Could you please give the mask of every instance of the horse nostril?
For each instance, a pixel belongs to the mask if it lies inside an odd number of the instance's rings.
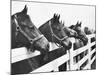
[[[47,48],[49,51],[49,44],[47,44]]]

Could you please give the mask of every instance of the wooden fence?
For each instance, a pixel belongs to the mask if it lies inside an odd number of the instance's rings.
[[[74,45],[75,41],[71,39],[71,40],[73,44],[72,43],[72,47],[69,51],[71,52],[66,52],[66,54],[48,63],[42,66],[31,72],[29,73],[42,72],[46,72],[55,71],[59,71],[59,66],[60,66],[65,63],[66,63],[67,67],[66,65],[66,70],[79,70],[82,64],[88,60],[87,64],[82,68],[85,69],[91,69],[91,65],[94,61],[96,58],[95,54],[92,58],[92,55],[96,52],[96,48],[95,47],[92,51],[91,47],[97,44],[96,43],[95,41],[91,42],[91,40],[94,36],[95,39],[95,34],[93,34],[91,35],[86,36],[88,37],[88,44],[87,45],[76,50],[73,50],[73,45],[74,47],[73,43]],[[12,63],[18,62],[19,61],[27,59],[35,56],[40,55],[40,53],[36,51],[33,53],[26,52],[28,51],[24,48],[20,48],[18,51],[18,49],[16,50],[12,50]],[[74,63],[74,57],[80,54],[81,53],[86,51],[87,49],[87,54],[80,60],[76,63]]]

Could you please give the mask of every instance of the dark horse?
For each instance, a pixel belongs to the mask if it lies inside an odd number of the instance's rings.
[[[58,44],[64,47],[65,48],[67,49],[65,50],[69,50],[71,48],[72,44],[69,40],[68,36],[66,36],[65,32],[64,32],[62,23],[59,21],[60,15],[54,14],[53,18],[52,18],[45,23],[39,27],[39,31],[40,30],[43,35],[44,33],[44,35],[48,40],[49,42],[53,42]]]
[[[49,46],[49,42],[48,41],[41,33],[35,26],[32,22],[28,14],[27,15],[27,11],[28,9],[26,5],[25,5],[24,9],[20,12],[16,13],[15,14],[11,16],[11,49],[23,47],[26,47],[28,51],[31,50],[29,51],[34,52],[34,50],[39,50],[41,53],[42,54],[44,55],[44,60],[47,60],[48,56]]]
[[[84,33],[85,31],[86,35],[95,34],[97,32],[93,30],[88,28],[89,27],[84,27]]]
[[[88,41],[88,38],[87,38],[85,33],[82,31],[81,26],[82,23],[81,22],[79,23],[78,21],[76,25],[72,25],[68,28],[70,28],[77,32],[78,36],[75,37],[74,50],[75,50],[86,45],[87,45]],[[87,52],[82,52],[82,53],[77,56],[76,55],[76,60],[75,60],[77,64],[78,60],[80,60],[85,56]]]
[[[82,23],[81,22],[79,23],[78,21],[76,25],[72,25],[68,28],[70,28],[76,31],[78,35],[76,38],[76,41],[78,38],[78,40],[83,42],[83,45],[86,45],[88,42],[88,38],[87,38],[85,33],[82,31],[81,26]],[[74,46],[77,47],[74,49],[78,49],[80,46],[78,48],[78,45]]]
[[[78,36],[77,32],[75,30],[68,28],[70,27],[64,26],[63,29],[67,36],[71,38],[77,38]]]

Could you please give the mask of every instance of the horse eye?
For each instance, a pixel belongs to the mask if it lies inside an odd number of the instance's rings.
[[[57,30],[60,30],[60,27],[57,26],[57,28],[56,26]]]

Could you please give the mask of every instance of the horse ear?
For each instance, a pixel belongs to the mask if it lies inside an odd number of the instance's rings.
[[[78,20],[76,26],[77,28],[78,26],[81,27],[81,22],[80,24]]]
[[[80,22],[80,28],[82,23],[83,22]]]
[[[80,24],[79,23],[79,22],[78,20],[76,25]]]
[[[55,12],[53,18],[56,18],[57,17],[56,14]]]
[[[62,24],[63,24],[64,27],[65,22],[64,24],[64,20]]]
[[[59,14],[58,19],[59,21],[60,16]]]
[[[22,11],[23,14],[27,14],[27,11],[28,9],[26,4],[24,8]]]
[[[55,17],[55,12],[54,15],[53,17]]]
[[[65,24],[64,20],[63,22],[63,26]]]
[[[77,27],[78,26],[81,27],[82,22],[78,23]]]

